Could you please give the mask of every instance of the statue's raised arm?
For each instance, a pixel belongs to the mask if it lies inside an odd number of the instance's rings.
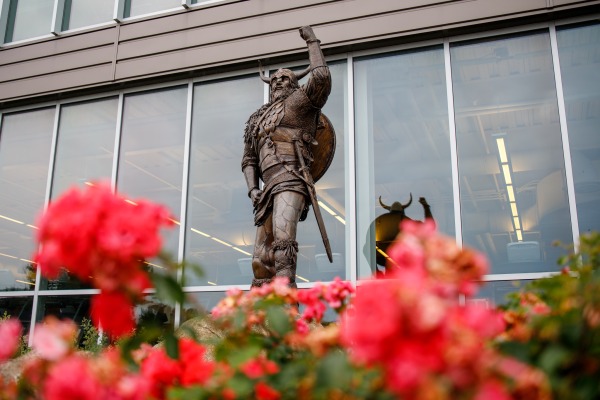
[[[320,43],[310,26],[300,27],[300,35],[306,42],[308,49],[310,66],[306,69],[311,72],[308,83],[302,87],[315,107],[320,108],[324,106],[331,91],[331,76],[325,60],[324,56],[320,47]]]

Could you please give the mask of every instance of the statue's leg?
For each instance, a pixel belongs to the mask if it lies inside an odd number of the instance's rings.
[[[259,287],[266,283],[269,283],[275,275],[275,268],[273,263],[272,254],[273,233],[272,224],[272,215],[267,218],[267,219],[263,225],[257,228],[252,265],[254,277],[252,283],[252,287]]]
[[[290,287],[297,287],[295,282],[298,245],[296,239],[297,225],[303,209],[305,200],[303,194],[291,191],[279,193],[275,195],[273,212],[272,216],[273,220],[273,230],[274,240],[273,244],[275,272],[275,276],[283,276],[289,278]]]

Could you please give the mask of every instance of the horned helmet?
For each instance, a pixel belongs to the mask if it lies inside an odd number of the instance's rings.
[[[265,83],[270,84],[278,78],[285,76],[290,79],[291,86],[295,88],[299,87],[299,80],[306,76],[311,70],[310,66],[303,71],[299,73],[295,73],[288,69],[283,68],[279,69],[273,74],[269,77],[265,76],[261,63],[259,61],[259,73],[261,80]]]

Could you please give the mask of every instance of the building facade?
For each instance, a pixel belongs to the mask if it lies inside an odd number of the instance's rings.
[[[182,272],[185,290],[201,305],[210,309],[231,286],[247,289],[252,278],[250,262],[254,237],[252,209],[240,168],[244,124],[249,115],[268,98],[268,89],[257,76],[257,59],[271,71],[281,67],[303,68],[308,63],[305,44],[297,32],[300,25],[311,25],[321,41],[333,78],[333,90],[324,111],[337,131],[336,155],[329,170],[316,186],[334,256],[329,264],[313,216],[299,226],[298,282],[301,288],[339,276],[355,283],[377,271],[375,218],[387,212],[381,205],[414,200],[405,213],[414,220],[424,218],[417,198],[426,197],[441,232],[486,254],[491,265],[480,299],[500,303],[516,282],[539,278],[560,270],[557,259],[565,251],[552,243],[576,244],[580,235],[600,228],[600,1],[550,0],[328,0],[119,0],[102,2],[83,0],[2,0],[0,10],[0,243],[0,312],[19,317],[26,326],[50,314],[82,320],[86,316],[93,289],[83,287],[66,274],[51,282],[38,276],[32,262],[36,218],[47,203],[70,187],[105,180],[132,199],[143,197],[167,205],[177,220],[177,228],[164,234],[165,249],[180,261],[201,265],[204,275]],[[176,326],[194,314],[194,304],[180,308],[156,303],[149,292],[149,305],[137,313],[142,317],[164,317]]]

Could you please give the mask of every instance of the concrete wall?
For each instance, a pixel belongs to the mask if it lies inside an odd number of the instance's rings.
[[[297,29],[301,25],[312,25],[326,52],[332,53],[388,43],[416,40],[425,37],[436,37],[479,29],[533,21],[548,21],[555,18],[600,12],[600,0],[450,0],[232,0],[151,17],[110,24],[102,27],[14,45],[0,47],[0,108],[94,90],[105,90],[130,83],[207,73],[225,65],[231,66],[256,65],[256,59],[271,60],[299,57],[306,51]]]

